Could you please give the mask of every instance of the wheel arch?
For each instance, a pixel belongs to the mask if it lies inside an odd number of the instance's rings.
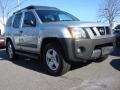
[[[7,44],[9,40],[11,42],[14,43],[10,37],[6,37],[5,44],[7,48]],[[14,44],[13,45],[14,47]],[[7,50],[6,49],[6,51],[7,51]]]
[[[42,53],[45,46],[46,45],[49,43],[55,43],[58,47],[59,45],[60,51],[61,49],[63,56],[64,54],[65,59],[67,56],[67,49],[66,51],[67,48],[66,43],[64,38],[60,38],[52,37],[46,37],[48,38],[44,38],[42,41],[42,43],[40,49],[40,53]]]

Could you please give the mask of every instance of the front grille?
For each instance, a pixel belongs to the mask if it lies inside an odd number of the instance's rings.
[[[108,27],[93,27],[95,28],[92,27],[90,28],[92,32],[94,35],[95,36],[99,36],[110,35],[111,33],[110,28]]]
[[[93,28],[92,27],[90,28],[92,31],[92,33],[96,36],[97,35]]]

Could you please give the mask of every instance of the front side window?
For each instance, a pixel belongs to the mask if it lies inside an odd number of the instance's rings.
[[[18,13],[20,14],[16,14],[14,19],[13,26],[15,28],[19,28],[20,26],[21,21],[22,13]]]
[[[36,25],[36,19],[34,13],[30,11],[26,12],[25,11],[25,15],[23,23],[23,27],[35,27]]]
[[[70,14],[62,11],[48,10],[36,10],[37,13],[39,17],[43,23],[52,22],[65,21],[78,21],[80,20]]]

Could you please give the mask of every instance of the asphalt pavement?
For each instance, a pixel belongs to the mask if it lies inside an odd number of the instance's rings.
[[[70,71],[64,75],[63,76],[55,77],[49,75],[40,64],[38,60],[29,59],[21,56],[16,60],[14,61],[10,61],[7,56],[5,50],[6,49],[0,49],[0,90],[120,90],[120,49],[118,46],[113,52],[105,61],[101,62],[97,62],[81,63],[74,63]]]

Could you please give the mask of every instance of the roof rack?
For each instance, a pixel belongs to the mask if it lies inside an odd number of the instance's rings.
[[[15,12],[14,13],[14,14],[20,12],[24,10],[36,9],[43,10],[60,10],[58,8],[46,6],[37,6],[31,5],[29,6]]]

